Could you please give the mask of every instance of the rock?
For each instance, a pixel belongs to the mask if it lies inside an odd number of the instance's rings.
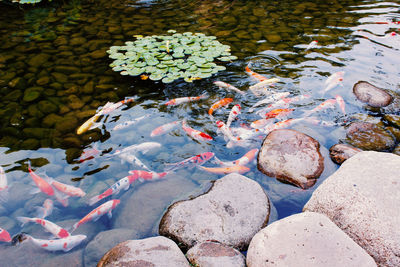
[[[356,267],[361,266],[376,266],[374,260],[358,245],[325,216],[321,214],[313,212],[307,212],[293,215],[277,221],[269,225],[254,236],[248,249],[246,262],[248,267],[279,266],[306,266],[310,267],[329,266],[352,266]]]
[[[48,84],[50,81],[50,77],[46,76],[40,78],[35,82],[40,86],[42,86]]]
[[[24,78],[21,77],[17,77],[15,78],[8,83],[8,84],[11,88],[22,89],[20,90],[25,89],[26,85],[26,82]]]
[[[320,176],[324,169],[323,158],[319,151],[319,143],[311,137],[295,130],[288,130],[284,129],[272,131],[264,140],[256,162],[258,162],[257,166],[260,171],[269,176],[274,177],[285,182],[288,182],[304,189],[310,188],[312,186],[316,183],[316,179]]]
[[[398,144],[392,152],[393,153],[400,156],[400,144]]]
[[[80,71],[80,69],[76,67],[72,66],[68,66],[58,65],[60,66],[56,66],[54,69],[56,72],[64,74],[68,74],[79,73]]]
[[[96,235],[94,239],[89,242],[85,249],[84,254],[84,266],[95,266],[102,257],[107,251],[111,249],[115,246],[124,241],[139,237],[135,234],[133,230],[125,229],[111,229],[113,230],[103,231]]]
[[[45,114],[55,113],[59,110],[58,109],[57,105],[47,100],[43,100],[39,102],[38,106],[39,110],[43,112]]]
[[[160,234],[171,238],[183,246],[189,248],[200,242],[211,240],[217,241],[221,243],[235,248],[242,249],[247,247],[253,235],[266,225],[269,219],[270,207],[269,200],[262,188],[258,183],[244,176],[237,174],[229,174],[216,181],[208,192],[191,200],[179,201],[170,206],[162,218],[160,223],[159,230]]]
[[[393,99],[391,95],[384,90],[373,85],[365,81],[358,81],[353,87],[353,92],[357,98],[359,100],[373,107],[384,107],[390,104]]]
[[[31,102],[38,99],[43,91],[44,89],[41,87],[30,87],[25,90],[23,98],[23,101],[27,102]]]
[[[358,153],[362,151],[363,150],[354,147],[347,144],[335,144],[329,149],[330,153],[330,158],[336,163],[340,165],[341,164],[346,160]]]
[[[99,262],[97,266],[99,267],[124,266],[155,266],[159,267],[182,266],[190,266],[183,254],[175,243],[167,238],[160,236],[139,240],[130,240],[119,244],[106,253]]]
[[[74,117],[70,116],[69,116],[62,117],[62,120],[57,121],[55,125],[55,129],[62,133],[72,132],[73,131],[77,128],[78,124],[78,120]]]
[[[211,241],[207,241],[196,245],[187,251],[186,256],[191,264],[193,266],[206,267],[219,267],[223,266],[236,267],[245,267],[245,259],[244,255],[237,250],[219,243]]]
[[[367,150],[384,151],[390,150],[395,146],[395,141],[392,135],[388,132],[375,124],[367,122],[354,122],[346,127],[346,142],[354,146],[363,150]]]
[[[96,59],[98,59],[106,57],[107,55],[106,51],[103,48],[102,50],[98,50],[94,51],[89,54],[91,58]]]
[[[83,37],[74,37],[76,38],[72,38],[70,41],[70,45],[73,46],[78,46],[86,43],[88,41]]]
[[[69,104],[68,102],[68,107],[70,107],[72,109],[78,109],[82,108],[85,104],[80,98],[75,95],[69,95],[68,98]]]
[[[68,80],[68,76],[64,74],[56,72],[50,74],[55,78],[56,82],[60,83],[62,84],[67,82]]]
[[[3,97],[2,100],[7,101],[17,102],[22,96],[23,94],[21,90],[12,90],[12,91]]]
[[[346,160],[336,172],[325,180],[313,193],[311,198],[304,207],[304,211],[312,211],[325,214],[340,228],[371,255],[379,266],[400,266],[400,232],[396,230],[400,222],[400,191],[400,157],[394,154],[369,151],[363,151]]]
[[[269,42],[273,43],[277,43],[281,41],[281,37],[277,34],[268,34],[266,37]]]
[[[391,124],[400,129],[400,117],[399,115],[389,114],[385,114],[383,118]]]
[[[42,65],[48,61],[50,57],[48,54],[41,53],[34,56],[30,59],[28,60],[28,64],[32,67],[38,67]]]

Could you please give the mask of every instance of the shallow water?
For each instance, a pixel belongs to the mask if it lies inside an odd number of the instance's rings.
[[[43,193],[29,194],[33,186],[26,166],[30,159],[35,172],[81,188],[88,194],[83,198],[69,198],[69,207],[63,207],[55,201],[56,210],[47,218],[67,228],[92,210],[87,204],[88,198],[102,192],[116,181],[128,175],[128,171],[138,168],[111,154],[130,145],[153,141],[161,143],[162,147],[137,156],[152,170],[162,172],[166,163],[174,163],[202,152],[213,151],[219,159],[226,161],[238,159],[251,148],[259,148],[262,140],[253,142],[250,147],[226,148],[226,142],[206,113],[213,102],[225,97],[234,97],[234,104],[242,104],[242,115],[233,123],[234,127],[260,119],[248,109],[260,99],[253,95],[247,88],[257,82],[243,71],[246,66],[267,77],[280,79],[273,89],[279,92],[290,92],[292,96],[310,94],[311,98],[292,105],[295,109],[290,118],[301,118],[306,111],[339,94],[345,99],[347,115],[343,115],[338,108],[315,114],[319,119],[338,123],[335,127],[316,126],[304,121],[292,127],[310,135],[320,142],[325,162],[325,170],[314,187],[305,191],[263,175],[253,164],[246,176],[262,184],[275,208],[272,219],[281,218],[299,212],[317,185],[338,168],[329,158],[327,149],[345,137],[344,125],[354,113],[371,114],[379,122],[383,113],[399,113],[399,107],[377,110],[366,110],[352,93],[353,84],[361,79],[400,94],[400,68],[398,63],[400,45],[399,24],[379,24],[400,19],[399,4],[393,2],[373,1],[335,1],[331,3],[319,1],[71,1],[66,3],[54,2],[21,9],[2,4],[0,22],[2,41],[0,45],[0,165],[5,169],[9,186],[9,199],[0,206],[0,226],[14,235],[23,231],[35,237],[50,238],[39,226],[27,225],[21,228],[15,219],[16,215],[34,217],[34,206],[41,206],[46,197]],[[127,191],[115,196],[122,201],[110,219],[105,216],[95,223],[91,222],[79,228],[76,232],[88,235],[86,242],[68,253],[50,253],[25,242],[16,247],[0,244],[2,254],[10,266],[28,265],[28,255],[34,255],[43,266],[73,262],[77,265],[93,266],[100,257],[95,251],[102,251],[101,247],[129,238],[144,238],[157,234],[158,223],[165,209],[174,201],[197,195],[209,188],[210,181],[223,177],[194,168],[179,170],[162,180],[137,182]],[[112,71],[108,65],[113,61],[104,53],[111,45],[121,45],[135,34],[147,35],[162,34],[170,29],[203,33],[216,36],[221,43],[231,45],[232,51],[239,59],[226,65],[227,70],[216,74],[210,78],[188,83],[181,80],[168,84],[124,76]],[[135,101],[103,117],[101,127],[80,135],[76,135],[76,129],[108,101],[117,102],[126,97],[135,97]],[[151,138],[150,131],[165,123],[184,119],[192,127],[210,134],[214,141],[197,143],[179,128],[163,136]],[[178,97],[199,95],[205,92],[209,94],[208,99],[167,108],[164,101]],[[345,71],[344,82],[323,95],[321,91],[328,76],[339,71]],[[243,96],[216,87],[212,82],[217,80],[227,82],[246,92]],[[145,115],[149,117],[120,131],[112,130],[116,125]],[[81,152],[95,148],[102,152],[90,160],[79,162]],[[215,118],[226,121],[230,109],[222,108],[215,113]],[[313,40],[318,40],[319,47],[307,51],[306,47]],[[111,241],[105,241],[105,233],[119,237]],[[398,35],[389,35],[396,30]],[[210,161],[205,166],[214,166]]]

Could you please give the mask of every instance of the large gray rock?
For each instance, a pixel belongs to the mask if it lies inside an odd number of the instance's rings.
[[[393,99],[393,97],[388,93],[384,90],[373,85],[365,81],[358,81],[353,87],[353,92],[357,98],[359,100],[373,107],[384,107],[390,104]]]
[[[252,267],[275,266],[308,266],[306,267],[334,266],[359,267],[376,266],[374,260],[357,244],[324,215],[312,212],[307,212],[290,216],[275,222],[269,225],[254,236],[250,244],[247,254],[247,266]]]
[[[260,185],[256,182],[244,176],[237,174],[230,174],[216,181],[215,181],[211,189],[206,193],[194,199],[177,202],[170,206],[160,222],[159,233],[169,237],[186,247],[192,247],[197,243],[209,240],[214,240],[219,242],[239,249],[243,249],[247,247],[251,239],[268,221],[270,209],[269,201],[267,196]]]
[[[310,188],[312,186],[316,183],[316,179],[320,176],[324,169],[324,160],[320,153],[318,141],[307,135],[295,130],[282,129],[273,131],[264,139],[261,150],[258,155],[258,169],[265,174],[295,185],[304,189]]]
[[[171,240],[161,236],[138,240],[131,240],[123,242],[119,244],[107,252],[98,263],[98,267],[134,266],[153,267],[163,267],[178,266],[176,267],[190,266],[187,260],[176,244]]]
[[[337,171],[323,182],[314,192],[311,198],[304,207],[304,211],[313,211],[325,214],[338,226],[371,255],[380,266],[400,266],[400,231],[398,231],[400,223],[400,157],[393,154],[369,151],[365,151],[357,154],[345,161]]]
[[[186,256],[190,262],[193,266],[202,267],[219,267],[223,266],[236,267],[245,267],[245,256],[235,249],[219,243],[217,242],[209,241],[202,243],[196,245],[187,251]]]

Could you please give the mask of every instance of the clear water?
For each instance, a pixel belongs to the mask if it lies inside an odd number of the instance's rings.
[[[262,139],[248,147],[226,148],[226,142],[206,113],[213,102],[225,97],[234,97],[234,103],[243,105],[240,120],[233,123],[235,127],[261,118],[247,110],[260,99],[248,92],[243,96],[216,87],[212,82],[218,80],[229,83],[244,91],[257,82],[243,71],[248,64],[252,70],[268,77],[281,79],[273,89],[279,92],[290,92],[292,96],[310,94],[311,98],[293,105],[295,109],[292,118],[303,117],[303,112],[338,94],[345,99],[347,113],[345,117],[338,108],[316,114],[319,119],[339,123],[334,127],[315,126],[304,121],[292,127],[310,135],[320,142],[322,153],[325,159],[325,170],[314,187],[305,191],[263,175],[253,164],[246,176],[259,182],[265,190],[274,206],[272,220],[299,212],[319,183],[338,168],[329,158],[327,149],[345,137],[343,125],[354,114],[372,114],[378,122],[383,114],[365,110],[352,94],[352,87],[358,80],[365,80],[379,87],[399,92],[400,25],[378,23],[400,20],[399,3],[379,1],[94,1],[72,1],[63,3],[55,2],[20,9],[1,3],[0,31],[2,38],[0,45],[0,165],[5,169],[9,187],[9,200],[0,205],[0,226],[14,235],[23,231],[39,238],[51,238],[38,226],[28,224],[23,227],[15,220],[17,216],[35,216],[35,206],[41,206],[46,197],[43,193],[29,194],[34,187],[27,171],[27,161],[31,161],[35,172],[83,189],[88,194],[83,198],[70,198],[68,208],[55,203],[56,209],[47,219],[68,228],[93,209],[86,204],[91,196],[101,193],[116,181],[128,175],[128,171],[139,168],[109,155],[130,145],[153,141],[161,143],[163,147],[137,156],[153,170],[162,173],[166,163],[177,162],[202,152],[213,151],[219,159],[227,161],[238,159],[251,148],[259,148]],[[128,238],[144,238],[156,235],[159,221],[167,207],[175,201],[197,195],[208,189],[211,181],[223,177],[194,168],[180,170],[159,181],[135,182],[129,190],[114,197],[122,200],[110,219],[105,216],[96,222],[89,222],[74,232],[88,235],[87,241],[70,252],[49,253],[27,242],[14,246],[0,244],[0,251],[7,266],[52,266],[57,265],[94,266],[102,255],[94,253]],[[108,65],[113,61],[104,54],[108,48],[133,39],[134,34],[148,35],[165,33],[169,29],[204,33],[217,36],[220,42],[231,46],[232,53],[240,59],[226,65],[227,70],[209,78],[189,83],[178,81],[167,85],[157,82],[118,75]],[[137,100],[104,117],[102,126],[78,136],[75,130],[108,101],[116,102],[133,95]],[[186,119],[191,127],[210,134],[215,140],[208,142],[195,142],[179,128],[161,137],[150,137],[150,132],[163,123]],[[165,107],[164,101],[178,97],[199,95],[205,92],[211,96],[207,99],[174,107]],[[343,86],[337,86],[324,95],[320,93],[328,76],[339,71],[345,71]],[[115,125],[143,116],[148,115],[145,120],[119,131],[112,130]],[[103,151],[90,160],[79,162],[80,153],[93,148]],[[32,102],[24,101],[24,94],[32,87],[41,94]],[[230,109],[223,108],[215,113],[215,118],[226,121]],[[313,40],[319,40],[319,47],[306,52],[305,47]],[[106,232],[115,238],[105,238]]]

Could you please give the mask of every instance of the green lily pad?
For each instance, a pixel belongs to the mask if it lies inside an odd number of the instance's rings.
[[[151,74],[149,77],[149,79],[154,80],[161,80],[164,76],[164,75],[156,73],[157,74]]]

